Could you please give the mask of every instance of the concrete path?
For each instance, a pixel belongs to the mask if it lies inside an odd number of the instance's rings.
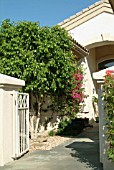
[[[87,130],[76,137],[77,138],[72,138],[68,141],[63,144],[60,145],[49,151],[42,151],[38,150],[31,153],[26,154],[25,156],[18,160],[8,164],[5,166],[0,168],[0,170],[102,170],[102,168],[99,161],[99,152],[98,128],[98,124],[95,124],[93,128],[91,128],[85,129]]]

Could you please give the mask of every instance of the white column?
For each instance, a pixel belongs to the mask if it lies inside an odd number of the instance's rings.
[[[3,118],[3,89],[0,89],[0,166],[3,166],[3,120],[2,122]]]
[[[100,153],[100,162],[103,163],[104,161],[104,144],[105,140],[104,142],[105,138],[104,140],[105,135],[104,132],[105,134],[104,129],[104,104],[102,98],[103,84],[99,84],[98,97],[98,101],[99,115],[99,139]]]

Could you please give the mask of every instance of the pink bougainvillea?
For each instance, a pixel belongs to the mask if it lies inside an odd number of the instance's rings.
[[[107,70],[106,73],[105,78],[105,82],[103,87],[104,91],[102,97],[103,95],[103,99],[105,102],[104,112],[106,116],[105,115],[106,129],[106,138],[108,143],[107,154],[108,159],[114,162],[114,70]]]
[[[83,100],[84,95],[83,92],[82,85],[83,87],[83,81],[84,77],[82,73],[78,70],[79,71],[74,74],[73,75],[73,79],[74,89],[72,91],[72,98],[77,100],[77,102],[82,102]]]
[[[78,113],[81,109],[83,106],[84,98],[85,98],[89,97],[83,93],[85,93],[83,84],[84,80],[83,68],[81,67],[80,67],[74,72],[76,73],[72,74],[72,84],[71,99],[72,99],[71,104],[72,113],[74,113],[71,115],[76,115],[76,113]]]
[[[73,91],[72,93],[72,97],[73,99],[77,99],[81,102],[83,99],[81,93],[78,93]]]
[[[83,75],[80,73],[79,73],[75,76],[75,80],[81,81],[82,79],[83,81]]]
[[[105,83],[106,81],[106,76],[109,76],[113,78],[114,80],[114,70],[106,70],[106,75],[104,79]]]
[[[114,70],[106,70],[106,75],[108,75],[112,77],[114,72]]]
[[[82,81],[83,79],[84,78],[82,73],[79,72],[74,74],[73,75],[74,80]]]

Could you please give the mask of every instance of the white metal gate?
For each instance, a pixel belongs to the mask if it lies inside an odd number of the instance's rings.
[[[21,156],[29,150],[29,94],[27,93],[20,93],[16,92],[15,101],[16,110],[15,117],[15,158],[17,158]]]

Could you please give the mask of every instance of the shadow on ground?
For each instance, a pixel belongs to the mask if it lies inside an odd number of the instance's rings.
[[[101,163],[100,165],[99,156],[99,149],[98,130],[96,130],[99,127],[95,127],[96,129],[92,128],[87,130],[86,133],[84,133],[78,136],[78,138],[72,143],[66,146],[66,148],[70,148],[72,152],[70,153],[71,157],[75,158],[78,161],[82,163],[86,163],[85,164],[87,168],[91,168],[93,170],[103,170]]]
[[[67,170],[103,170],[99,160],[99,152],[98,125],[94,124],[96,125],[92,127],[94,128],[86,128],[84,131],[84,132],[73,138],[73,137],[68,141],[67,141],[56,147],[52,149],[47,151],[45,150],[37,150],[33,152],[26,155],[17,161],[12,162],[8,164],[1,168],[0,169],[1,170],[60,170],[58,169]]]

